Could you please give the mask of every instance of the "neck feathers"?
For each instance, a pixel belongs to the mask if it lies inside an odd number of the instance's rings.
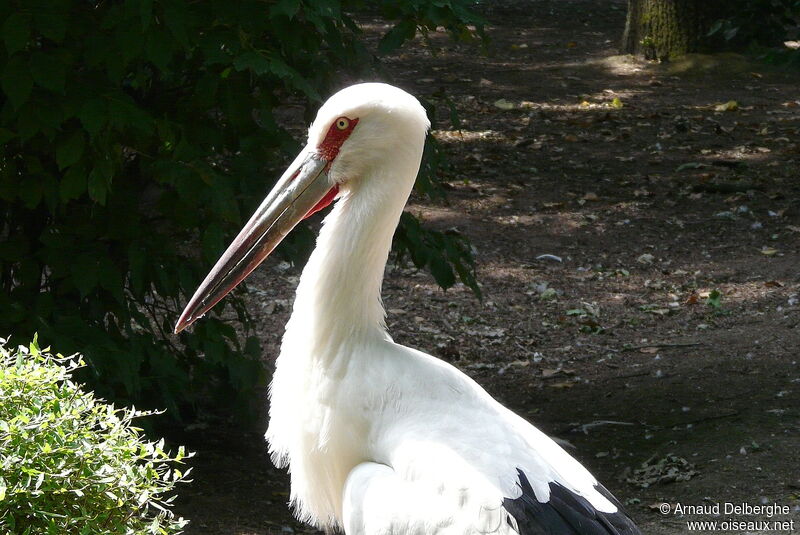
[[[346,190],[326,219],[315,248],[303,272],[298,289],[292,317],[287,328],[287,337],[297,335],[307,342],[306,349],[316,358],[327,360],[336,358],[341,350],[349,354],[355,345],[377,339],[386,339],[385,316],[380,295],[383,276],[394,232],[411,188],[401,192],[396,178],[372,176],[361,182],[356,189]],[[390,180],[395,181],[390,188],[382,187]]]
[[[292,315],[287,326],[270,389],[270,422],[267,434],[272,458],[278,467],[289,463],[292,480],[292,501],[299,516],[318,526],[333,526],[341,520],[343,486],[348,473],[359,462],[358,450],[366,441],[366,431],[341,424],[340,386],[346,383],[348,374],[358,374],[369,363],[381,344],[388,340],[380,294],[383,275],[394,232],[418,170],[422,149],[421,139],[419,146],[405,152],[397,150],[372,172],[362,174],[342,187],[342,195],[326,218],[315,248],[301,276]]]

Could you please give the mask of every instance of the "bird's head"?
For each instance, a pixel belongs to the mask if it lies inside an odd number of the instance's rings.
[[[398,88],[382,83],[366,83],[348,87],[331,96],[319,110],[315,120],[309,129],[307,149],[315,150],[320,157],[329,162],[329,178],[334,183],[347,188],[364,177],[373,177],[375,168],[384,168],[391,159],[406,149],[415,150],[421,147],[430,124],[423,108],[413,96]]]
[[[331,96],[320,109],[314,122],[309,129],[308,143],[278,181],[253,215],[203,281],[186,307],[175,327],[176,334],[207,312],[260,264],[301,220],[326,207],[344,191],[354,195],[368,180],[386,180],[385,174],[374,172],[391,162],[408,166],[416,172],[429,123],[424,110],[415,97],[400,89],[386,84],[366,83],[348,87]]]

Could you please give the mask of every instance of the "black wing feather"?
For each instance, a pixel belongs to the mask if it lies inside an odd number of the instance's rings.
[[[641,532],[624,510],[618,500],[599,483],[595,488],[618,508],[617,513],[606,513],[598,511],[584,498],[556,482],[550,482],[550,497],[548,502],[542,503],[537,500],[527,477],[523,471],[518,469],[519,485],[523,494],[516,499],[505,498],[503,504],[504,509],[514,518],[520,535],[641,535]]]

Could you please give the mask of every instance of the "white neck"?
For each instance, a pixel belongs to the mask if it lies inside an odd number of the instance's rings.
[[[273,459],[279,467],[289,463],[292,480],[292,500],[300,517],[319,526],[333,525],[340,516],[342,491],[347,474],[359,462],[359,449],[366,441],[367,428],[356,433],[354,425],[340,425],[342,416],[338,396],[348,374],[360,374],[370,363],[381,345],[390,339],[386,331],[380,294],[383,275],[394,232],[418,171],[422,147],[420,142],[399,147],[379,165],[373,165],[342,188],[343,194],[325,220],[314,251],[302,273],[292,315],[287,325],[270,390],[270,421],[267,437]],[[350,385],[360,385],[359,378],[351,377]],[[350,390],[347,395],[357,399],[358,393]]]
[[[380,295],[383,273],[395,229],[414,180],[374,176],[360,183],[358,189],[346,190],[326,219],[315,248],[301,276],[292,315],[287,325],[270,390],[270,423],[267,435],[273,460],[280,467],[290,462],[292,479],[292,500],[300,517],[319,526],[331,524],[341,513],[341,493],[345,479],[353,464],[358,462],[357,444],[364,442],[361,437],[353,436],[354,444],[347,444],[343,452],[332,453],[331,436],[335,429],[338,385],[349,369],[360,369],[360,365],[348,366],[358,359],[369,359],[376,345],[388,339]],[[381,183],[387,191],[381,193]]]
[[[317,241],[317,245],[303,271],[297,291],[293,312],[284,339],[284,350],[289,342],[294,354],[291,358],[309,358],[318,366],[327,367],[352,356],[354,349],[374,341],[388,339],[384,319],[385,315],[380,296],[384,271],[394,232],[411,189],[416,168],[402,170],[408,173],[413,171],[411,178],[394,176],[380,176],[380,172],[365,177],[350,189],[345,190],[326,219]]]
[[[424,141],[424,131],[419,131],[416,136],[408,136],[406,143],[396,143],[392,152],[384,151],[379,159],[358,158],[371,163],[357,171],[345,160],[335,162],[330,176],[349,171],[350,177],[341,187],[342,194],[325,220],[313,251],[301,275],[292,314],[286,328],[271,388],[273,410],[278,392],[284,389],[297,389],[288,398],[305,397],[311,404],[324,398],[328,389],[336,387],[336,379],[346,372],[349,362],[358,357],[368,358],[371,348],[390,339],[385,327],[385,315],[380,295],[384,270],[391,246],[392,238],[419,169]]]

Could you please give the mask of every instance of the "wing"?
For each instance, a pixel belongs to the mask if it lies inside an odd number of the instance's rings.
[[[550,493],[548,501],[543,503],[538,501],[524,472],[518,470],[519,483],[522,493],[518,498],[504,498],[503,507],[516,521],[518,527],[517,532],[521,535],[560,534],[567,535],[641,535],[640,531],[613,495],[601,485],[597,484],[596,489],[617,508],[616,512],[600,512],[584,497],[573,492],[556,482],[549,483]]]
[[[516,498],[504,498],[500,501],[496,489],[489,485],[467,487],[430,484],[426,477],[409,482],[389,466],[370,462],[357,465],[348,478],[344,494],[343,526],[347,535],[456,535],[641,535],[639,530],[614,497],[600,484],[599,489],[617,508],[616,512],[601,512],[583,497],[555,482],[551,482],[549,499],[543,503],[538,500],[524,472],[518,470],[519,484],[522,494]]]
[[[456,369],[426,355],[406,349],[408,361],[415,358],[415,368],[407,376],[415,382],[405,385],[404,373],[393,376],[397,393],[377,421],[381,422],[372,438],[375,444],[371,463],[360,464],[348,477],[343,507],[347,534],[435,535],[456,534],[585,535],[640,535],[639,530],[614,497],[579,463],[550,438],[520,417],[499,404],[471,379]]]

